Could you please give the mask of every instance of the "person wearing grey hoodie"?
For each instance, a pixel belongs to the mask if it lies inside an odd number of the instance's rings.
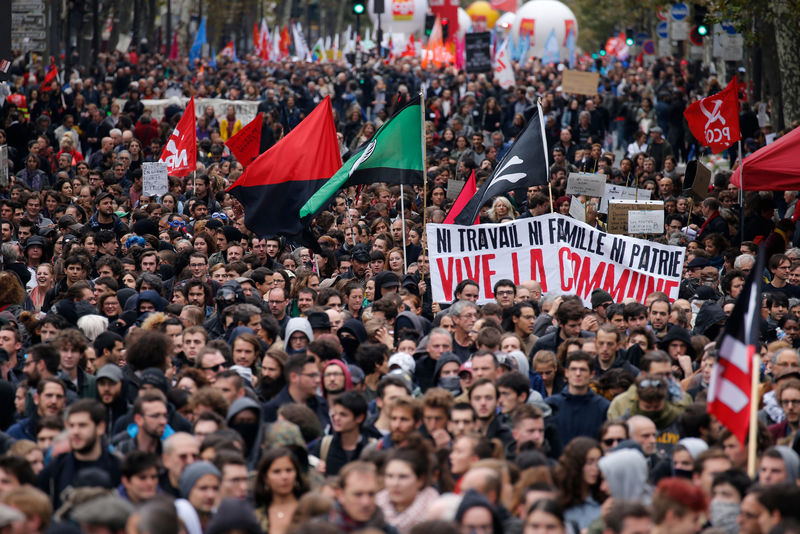
[[[598,465],[603,477],[601,488],[613,502],[618,501],[636,501],[647,505],[651,504],[652,488],[648,483],[648,466],[646,458],[637,448],[621,448],[612,451],[598,461]],[[591,523],[588,530],[588,534],[602,534],[604,527],[603,517],[601,515]],[[604,502],[604,507],[608,505]]]
[[[296,317],[289,320],[286,326],[284,342],[284,350],[290,355],[305,351],[308,344],[314,340],[313,330],[309,321],[303,317]],[[294,336],[298,339],[294,340],[292,338],[294,333],[304,334],[307,339],[303,342],[300,336]]]

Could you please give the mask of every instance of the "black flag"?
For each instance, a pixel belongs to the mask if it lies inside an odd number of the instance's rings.
[[[547,185],[549,178],[549,169],[543,116],[541,106],[537,104],[537,108],[527,125],[495,169],[494,173],[486,180],[476,194],[456,217],[454,223],[460,225],[472,225],[478,216],[481,207],[494,197],[516,189],[526,188],[537,185]]]

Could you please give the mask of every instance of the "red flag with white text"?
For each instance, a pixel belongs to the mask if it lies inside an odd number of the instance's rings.
[[[745,286],[737,299],[718,344],[718,359],[713,368],[707,395],[707,412],[713,415],[736,436],[740,443],[744,444],[748,432],[753,372],[760,372],[753,369],[753,357],[759,344],[759,321],[762,302],[761,277],[764,267],[764,245],[759,250],[756,264],[748,276]]]
[[[695,102],[684,111],[684,116],[693,135],[700,143],[711,148],[712,152],[716,154],[728,148],[733,144],[741,139],[741,133],[739,125],[739,111],[737,89],[737,79],[735,76],[726,88],[718,93]]]
[[[179,122],[168,140],[159,160],[166,163],[168,174],[174,176],[181,177],[196,170],[197,152],[195,107],[193,96],[189,102]]]

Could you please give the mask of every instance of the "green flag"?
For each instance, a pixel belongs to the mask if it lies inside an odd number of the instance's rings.
[[[302,207],[299,214],[300,218],[312,216],[325,207],[338,190],[353,185],[381,182],[397,184],[422,184],[424,161],[422,147],[422,115],[420,98],[416,97],[381,126],[370,141],[358,149],[343,165]]]

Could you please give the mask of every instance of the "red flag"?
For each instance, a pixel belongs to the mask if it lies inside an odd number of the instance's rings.
[[[713,153],[719,153],[741,139],[741,134],[739,126],[739,111],[737,89],[737,80],[735,76],[725,89],[716,94],[695,102],[683,112],[693,136],[701,143],[711,148]]]
[[[183,115],[167,142],[159,161],[166,162],[169,175],[180,177],[196,170],[197,152],[195,107],[193,96],[189,102]]]
[[[455,217],[462,211],[467,204],[477,193],[477,189],[474,168],[472,173],[459,194],[455,202],[451,208],[443,222],[445,224],[454,224]],[[479,224],[479,219],[477,216],[474,224]]]
[[[753,357],[759,342],[760,327],[759,323],[762,300],[761,282],[760,278],[764,268],[764,245],[759,250],[755,267],[752,269],[728,319],[719,346],[719,357],[713,368],[709,384],[707,398],[707,412],[714,416],[737,437],[744,445],[749,425],[749,418],[753,372]]]
[[[233,136],[226,141],[225,143],[239,162],[246,168],[259,154],[261,139],[262,121],[262,113],[259,113],[254,119]]]
[[[48,71],[45,76],[42,84],[40,88],[40,92],[46,92],[51,90],[51,83],[57,79],[58,72],[57,71],[57,67],[53,64]]]
[[[253,43],[254,51],[256,55],[260,55],[261,49],[261,41],[258,23],[254,21],[253,32]]]
[[[179,54],[178,37],[178,33],[177,30],[174,34],[174,36],[170,51],[169,58],[170,60],[174,60],[178,59]]]
[[[295,236],[303,230],[303,223],[297,215],[304,204],[322,185],[342,167],[330,97],[326,97],[303,121],[272,147],[253,161],[241,176],[228,190],[245,208],[245,226],[259,235],[265,236],[279,234]]]
[[[286,24],[282,30],[281,29],[280,36],[279,46],[280,48],[281,56],[284,57],[289,55],[290,51],[289,47],[291,43],[291,38],[288,27]]]

